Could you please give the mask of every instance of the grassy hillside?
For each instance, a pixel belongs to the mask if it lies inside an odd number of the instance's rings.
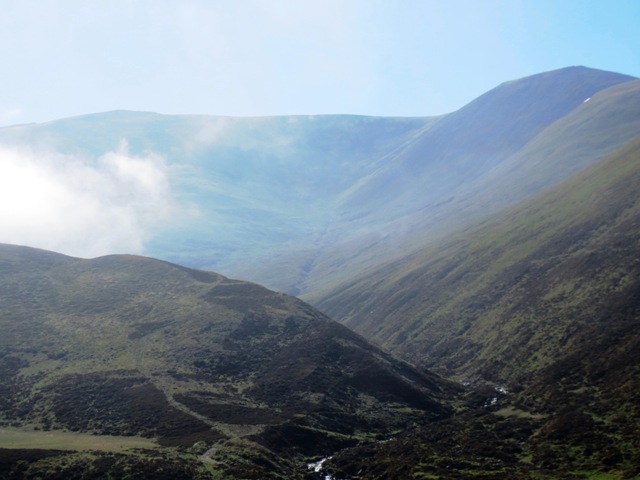
[[[430,203],[445,200],[459,187],[479,177],[518,151],[543,130],[570,113],[592,95],[615,85],[633,80],[631,77],[579,67],[571,67],[507,82],[491,90],[457,111],[445,116],[382,170],[353,192],[346,201],[354,204],[347,211],[357,210],[357,204],[383,211],[390,210],[394,217]],[[413,189],[418,189],[423,198],[418,197]]]
[[[320,304],[326,311],[396,351],[413,355],[420,352],[427,364],[450,365],[453,372],[476,372],[474,367],[490,358],[504,357],[514,338],[509,325],[535,324],[554,317],[555,331],[578,319],[572,308],[590,318],[593,312],[583,310],[587,303],[620,304],[617,294],[628,295],[633,276],[631,271],[637,243],[634,239],[638,172],[638,139],[605,160],[531,201],[454,236],[442,243],[371,273]],[[518,364],[537,365],[526,356],[522,359],[510,357],[504,374],[494,368],[494,377],[505,379],[516,372]],[[438,343],[454,340],[460,343],[461,351],[483,349],[479,356],[475,350],[472,358],[454,357],[451,349]],[[535,355],[541,348],[523,349],[523,355]],[[541,362],[548,362],[554,357],[540,352]],[[545,349],[558,350],[557,345],[548,344]],[[436,362],[441,355],[443,364]]]
[[[192,455],[190,462],[201,468],[194,454],[214,447],[221,455],[209,465],[222,475],[239,475],[243,478],[298,478],[305,457],[331,453],[341,447],[394,432],[412,422],[447,417],[451,412],[448,401],[458,388],[436,376],[414,368],[373,347],[362,338],[298,300],[252,284],[143,257],[112,256],[83,260],[25,247],[0,245],[0,330],[0,421],[3,425],[46,433],[61,430],[111,436],[133,436],[155,439],[161,446]],[[65,452],[59,462],[76,462],[80,458]]]
[[[638,295],[640,244],[637,239],[640,222],[640,136],[595,165],[525,203],[451,237],[447,241],[368,274],[320,304],[322,309],[399,355],[466,381],[482,380],[505,386],[509,393],[504,405],[500,400],[489,417],[469,417],[470,424],[488,432],[500,428],[503,434],[486,454],[488,459],[499,457],[502,475],[526,478],[519,469],[530,467],[624,472],[628,479],[640,474],[638,426],[640,415],[636,400],[640,394],[640,303]],[[428,455],[451,455],[433,450],[433,431],[429,429],[409,434],[402,444],[393,444],[385,455],[402,455],[413,461]],[[424,469],[405,469],[403,475],[419,472],[434,474],[432,459]],[[517,451],[509,451],[509,441],[526,430]],[[467,442],[474,437],[466,435],[458,441]]]
[[[539,191],[563,180],[629,141],[640,128],[640,84],[630,79],[582,68],[570,68],[529,77],[501,85],[458,111],[444,117],[380,170],[344,197],[339,219],[325,234],[325,240],[310,263],[312,267],[298,285],[300,297],[315,304],[332,288],[341,289],[341,283],[372,267],[407,254],[518,202]],[[285,252],[285,260],[292,255]]]
[[[170,117],[144,113],[116,112],[0,131],[3,142],[55,149],[93,161],[120,138],[128,138],[131,152],[164,151],[177,197],[200,207],[163,227],[147,248],[178,253],[184,263],[221,262],[319,300],[322,310],[419,367],[401,361],[296,298],[214,273],[138,256],[116,255],[84,260],[32,248],[0,245],[0,478],[320,478],[325,472],[306,472],[305,463],[334,453],[323,465],[340,478],[445,478],[610,479],[639,477],[640,316],[638,227],[640,223],[640,83],[625,76],[573,67],[504,84],[456,113],[435,119],[384,119],[346,116],[233,119],[218,117]],[[465,389],[434,374],[432,370],[465,383]]]
[[[385,225],[357,238],[350,238],[348,225],[343,225],[344,235],[339,243],[323,252],[315,261],[315,269],[308,277],[301,297],[314,304],[318,304],[334,290],[338,291],[361,271],[365,271],[436,243],[457,231],[490,216],[568,178],[582,169],[600,160],[635,137],[640,129],[640,81],[629,81],[598,92],[587,103],[582,102],[569,113],[542,129],[525,144],[490,168],[483,168],[482,152],[468,154],[476,155],[468,168],[469,173],[457,175],[455,163],[443,166],[437,171],[429,171],[431,164],[425,156],[428,178],[422,179],[417,171],[413,173],[415,184],[413,199],[402,197],[406,192],[397,192],[399,203],[414,206],[422,203],[423,207],[408,215],[399,215]],[[471,175],[466,181],[452,182],[452,178]],[[393,210],[394,201],[388,200],[386,208]],[[440,187],[442,196],[433,195]],[[381,187],[379,192],[386,192],[385,187]],[[400,213],[405,207],[398,207]]]

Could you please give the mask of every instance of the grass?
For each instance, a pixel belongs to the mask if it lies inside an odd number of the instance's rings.
[[[511,406],[507,406],[495,412],[495,414],[504,417],[513,417],[538,420],[546,418],[547,415],[541,414],[535,414],[521,410]]]
[[[0,448],[27,449],[47,449],[76,451],[87,450],[95,450],[113,452],[120,452],[136,448],[160,448],[154,440],[137,437],[95,435],[62,431],[33,431],[2,427],[0,431]]]
[[[623,477],[622,475],[618,475],[610,473],[598,472],[587,472],[581,471],[576,473],[580,475],[585,475],[585,480],[619,480],[622,478],[626,478],[630,480],[636,479],[640,478],[639,476],[631,477]]]

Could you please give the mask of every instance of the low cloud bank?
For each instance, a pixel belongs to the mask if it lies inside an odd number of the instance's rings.
[[[95,159],[79,158],[54,152],[42,152],[27,148],[0,147],[0,242],[18,244],[48,249],[75,256],[92,257],[113,253],[139,253],[155,227],[169,218],[174,208],[172,200],[166,165],[162,157],[153,153],[142,156],[130,155],[126,141],[122,141],[116,149]]]

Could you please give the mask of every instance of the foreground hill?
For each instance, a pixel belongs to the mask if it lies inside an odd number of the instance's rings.
[[[6,426],[51,431],[85,432],[96,435],[137,436],[151,438],[166,447],[213,449],[219,453],[206,464],[216,472],[247,478],[298,478],[304,458],[329,453],[349,445],[399,430],[411,422],[442,418],[452,413],[447,402],[457,391],[452,384],[395,359],[297,299],[252,284],[143,257],[113,256],[84,260],[46,251],[0,244],[0,421]],[[50,459],[30,468],[63,468],[68,459],[57,464]],[[202,464],[193,458],[185,464],[199,472]],[[85,467],[71,462],[80,472]]]
[[[630,140],[640,127],[637,116],[638,90],[625,87],[634,83],[632,77],[580,67],[572,67],[503,83],[452,114],[429,118],[385,118],[342,115],[241,118],[206,116],[174,116],[120,111],[0,129],[0,147],[31,149],[35,158],[50,158],[53,171],[67,172],[67,178],[96,172],[124,140],[129,156],[164,160],[168,199],[143,195],[122,205],[122,211],[138,204],[143,220],[165,213],[160,221],[140,225],[141,253],[188,266],[214,270],[236,278],[244,278],[315,301],[328,290],[368,268],[389,261],[515,203],[536,192],[562,180]],[[131,193],[118,191],[109,200],[118,201]],[[81,236],[74,230],[71,236],[75,243]],[[71,208],[66,217],[78,214]]]
[[[640,474],[638,425],[640,421],[637,399],[640,394],[640,300],[638,294],[640,273],[638,233],[640,222],[640,136],[600,162],[538,197],[451,237],[436,247],[432,247],[369,273],[322,302],[321,307],[337,318],[398,354],[443,373],[471,381],[482,380],[508,386],[512,408],[523,409],[502,412],[527,421],[518,427],[537,432],[527,440],[530,449],[510,458],[515,463],[527,456],[539,465],[574,468],[616,468]],[[505,423],[504,417],[479,419],[482,429],[503,428],[507,439],[514,435],[514,423]],[[433,434],[423,430],[402,444],[433,442]],[[404,449],[407,460],[420,453],[412,447]],[[507,444],[497,442],[494,446],[497,452]]]

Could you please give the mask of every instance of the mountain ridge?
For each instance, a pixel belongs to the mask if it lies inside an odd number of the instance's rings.
[[[349,115],[263,117],[177,116],[119,111],[61,120],[38,125],[0,129],[0,144],[33,148],[79,158],[93,169],[103,155],[113,152],[124,138],[130,156],[156,154],[164,158],[175,211],[147,232],[144,254],[201,269],[210,269],[313,299],[345,278],[343,271],[357,272],[398,255],[428,234],[436,238],[486,214],[473,206],[481,204],[488,213],[514,200],[483,197],[481,203],[472,197],[478,183],[486,192],[505,181],[491,172],[542,129],[562,117],[595,92],[632,81],[632,77],[580,67],[571,67],[504,83],[455,112],[437,117],[389,118]],[[463,211],[467,218],[459,221],[454,213]]]
[[[402,335],[396,320],[410,316],[418,327],[422,319],[434,322],[437,317],[441,323],[455,319],[452,326],[467,322],[455,318],[467,318],[470,323],[458,335],[463,337],[476,322],[489,321],[492,314],[480,315],[476,320],[470,302],[476,302],[476,308],[482,308],[483,302],[504,302],[510,289],[521,289],[520,297],[530,291],[542,302],[546,289],[542,286],[526,288],[517,286],[532,275],[536,264],[546,265],[549,260],[533,260],[536,253],[541,258],[557,257],[559,262],[564,262],[585,247],[579,246],[592,240],[585,224],[594,229],[593,235],[601,230],[606,234],[610,224],[618,219],[633,223],[633,204],[635,196],[633,182],[639,174],[635,160],[640,149],[640,142],[637,138],[608,157],[559,185],[516,207],[454,236],[438,248],[430,247],[384,268],[377,274],[370,273],[369,278],[360,279],[371,300],[359,306],[365,314],[354,315],[330,306],[332,301],[337,306],[339,297],[320,304],[323,309],[361,332],[372,328],[367,337],[377,339],[390,348],[394,338],[397,345],[415,358],[417,351],[410,351],[412,342],[416,344],[415,336]],[[592,251],[592,262],[607,261],[606,243]],[[633,248],[634,242],[623,241],[622,237],[615,241],[620,254]],[[635,229],[620,227],[619,235],[630,234]],[[384,308],[373,314],[371,302]],[[523,309],[516,304],[508,308],[514,313]],[[433,297],[437,287],[448,291]],[[522,349],[530,355],[540,349]],[[545,311],[551,308],[550,304],[545,307],[537,306],[538,310]],[[429,308],[420,307],[420,302],[429,302]],[[339,294],[348,299],[348,289]],[[351,287],[355,293],[359,290],[355,282]],[[581,295],[576,297],[582,302],[589,300]],[[456,300],[455,295],[463,295],[464,301]],[[473,357],[484,357],[477,350]],[[490,343],[478,342],[489,349]],[[376,324],[387,331],[374,329]],[[402,294],[404,286],[412,288]],[[556,292],[551,298],[563,296]],[[485,300],[474,300],[475,296]]]
[[[560,181],[601,158],[631,139],[640,126],[640,85],[636,79],[625,78],[623,82],[599,91],[593,103],[589,102],[586,109],[583,101],[573,100],[571,111],[538,130],[521,148],[510,154],[503,152],[503,159],[493,165],[485,164],[481,169],[481,174],[465,173],[468,179],[458,184],[451,183],[446,177],[457,178],[456,166],[443,164],[436,168],[438,162],[425,164],[431,178],[423,179],[417,171],[410,174],[415,191],[408,196],[419,199],[413,202],[403,197],[410,186],[403,187],[395,200],[378,201],[393,212],[402,211],[402,207],[395,208],[400,203],[423,206],[406,215],[398,214],[386,223],[382,222],[372,235],[354,239],[352,246],[334,255],[328,254],[326,259],[340,268],[354,266],[350,259],[357,244],[371,259],[360,253],[355,257],[366,263],[364,271],[373,266],[403,255],[409,250],[421,248],[425,243],[435,242],[456,231],[514,204],[535,193]],[[318,271],[319,278],[299,295],[312,303],[316,303],[332,288],[339,288],[340,283],[346,281],[335,270],[325,268]],[[483,163],[483,153],[473,151],[478,163]],[[383,180],[375,191],[383,191],[387,186]],[[561,128],[566,132],[562,137],[554,133]],[[501,122],[515,121],[510,117]],[[438,122],[429,133],[438,128]],[[432,195],[435,190],[443,194]],[[359,265],[353,271],[360,271]],[[544,77],[556,72],[548,72]]]

